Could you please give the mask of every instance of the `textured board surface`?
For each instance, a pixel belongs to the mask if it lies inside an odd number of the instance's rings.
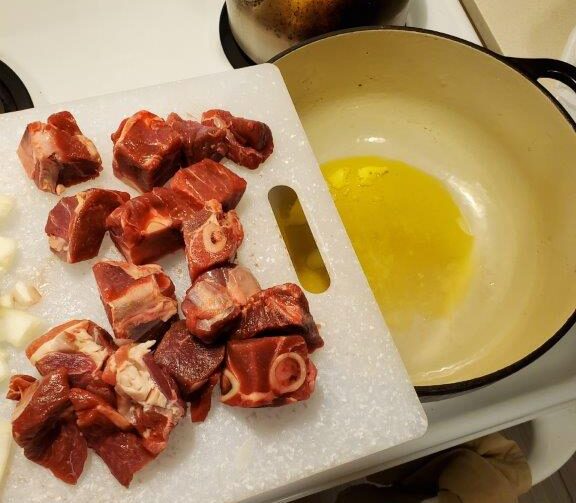
[[[264,287],[298,281],[268,202],[267,192],[276,185],[291,185],[299,196],[331,278],[331,287],[321,295],[307,294],[326,345],[312,356],[319,370],[316,392],[310,401],[280,408],[245,410],[220,405],[216,391],[213,408],[206,422],[195,426],[186,419],[174,430],[166,452],[137,475],[128,491],[119,485],[98,457],[92,452],[77,487],[68,486],[54,478],[48,471],[26,460],[19,449],[15,447],[0,498],[5,503],[70,501],[75,503],[103,501],[136,502],[158,501],[233,502],[244,500],[418,437],[426,431],[426,419],[345,232],[278,70],[270,64],[256,67],[112,95],[0,116],[0,192],[16,195],[18,204],[11,220],[0,229],[0,234],[17,238],[20,248],[14,270],[0,278],[0,292],[20,278],[39,285],[44,299],[31,310],[45,319],[47,328],[74,318],[88,318],[109,329],[91,272],[92,261],[71,265],[60,262],[49,250],[43,230],[48,212],[59,198],[39,191],[25,176],[15,152],[26,123],[46,119],[49,114],[66,108],[74,114],[83,132],[94,141],[102,157],[105,170],[97,180],[67,189],[66,196],[91,187],[115,188],[135,193],[112,175],[110,134],[124,117],[144,108],[165,117],[172,110],[186,117],[198,118],[206,108],[224,108],[236,115],[262,120],[271,127],[277,147],[270,159],[255,172],[224,162],[248,181],[248,190],[237,209],[247,234],[237,260],[252,270]],[[160,261],[175,283],[180,301],[189,283],[182,251]],[[21,352],[9,350],[11,371],[36,374]],[[107,236],[99,257],[121,258]],[[9,419],[14,403],[1,399],[0,417]]]

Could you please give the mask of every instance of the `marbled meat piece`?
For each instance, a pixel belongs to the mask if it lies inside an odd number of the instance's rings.
[[[224,212],[221,205],[215,199],[207,202],[204,208],[192,214],[190,218],[184,221],[183,230],[188,267],[191,280],[193,281],[201,274],[210,269],[230,262],[235,258],[237,250],[242,242],[244,235],[242,226],[235,210]]]
[[[100,156],[92,141],[83,135],[71,113],[66,111],[62,111],[48,117],[47,124],[39,121],[28,124],[18,148],[17,153],[28,177],[35,183],[40,190],[57,194],[62,193],[65,188],[97,177],[103,169]]]
[[[183,247],[182,224],[183,220],[202,207],[194,205],[190,199],[177,192],[161,187],[134,198],[117,208],[111,213],[106,222],[106,226],[115,245],[127,261],[139,265],[153,262],[163,256],[173,252]]]
[[[209,159],[206,159],[178,171],[170,181],[168,187],[191,199],[197,206],[202,207],[208,201],[213,199],[218,201],[225,211],[235,209],[246,189],[246,181],[221,164]]]
[[[255,169],[262,163],[272,154],[274,147],[273,138],[270,128],[265,124],[261,122],[233,116],[230,112],[222,110],[215,109],[204,112],[202,116],[202,123],[205,125],[220,128],[226,132],[226,137],[227,147],[226,157],[237,163],[250,169]]]
[[[182,149],[185,165],[189,165],[200,161],[204,159],[210,159],[218,161],[227,154],[227,146],[225,138],[226,132],[222,129],[204,125],[197,121],[182,119],[177,113],[170,113],[165,121],[179,134],[182,141]]]
[[[100,294],[101,299],[118,343],[123,343],[131,341],[143,341],[151,339],[160,339],[173,321],[178,318],[178,308],[174,284],[158,265],[154,264],[139,266],[125,262],[113,261],[101,261],[93,266],[93,271]]]
[[[199,276],[188,290],[181,306],[185,317],[188,330],[205,343],[212,343],[225,334],[238,318],[242,308],[246,303],[248,298],[261,290],[259,283],[249,270],[240,266],[226,266],[210,270]]]
[[[51,470],[56,477],[70,484],[75,484],[82,473],[87,454],[87,445],[76,424],[73,416],[70,412],[69,388],[66,369],[60,369],[46,375],[39,380],[32,381],[15,375],[9,387],[8,397],[19,400],[12,417],[12,433],[17,444],[22,447],[27,458]],[[21,386],[27,381],[27,385]]]
[[[123,485],[128,487],[134,475],[156,457],[144,447],[144,441],[136,431],[131,423],[112,406],[100,397],[83,389],[73,388],[70,393],[70,398],[77,417],[77,424],[88,444],[103,460],[117,480]]]
[[[184,321],[178,321],[171,326],[160,343],[154,354],[154,361],[169,374],[177,383],[182,393],[185,398],[206,384],[211,375],[218,370],[224,359],[225,345],[206,345],[188,332]]]
[[[182,141],[179,134],[161,118],[148,111],[142,110],[121,122],[117,131],[110,136],[114,144],[113,153],[113,171],[116,177],[142,192],[149,192],[153,187],[164,185],[181,166],[181,157]]]
[[[74,386],[87,386],[92,379],[98,380],[107,358],[113,354],[117,348],[108,332],[89,320],[71,320],[52,329],[29,344],[26,350],[26,355],[42,376],[61,368],[66,369],[70,383]]]
[[[114,386],[118,397],[118,410],[136,429],[143,439],[143,447],[154,455],[160,453],[166,446],[170,433],[185,413],[185,407],[176,384],[169,374],[156,364],[151,349],[155,341],[149,341],[141,344],[132,343],[121,346],[108,361],[103,376],[104,381]]]
[[[49,213],[45,229],[51,250],[66,262],[73,263],[90,259],[98,255],[106,230],[106,220],[112,211],[130,199],[130,194],[123,192],[96,188],[81,192],[73,196],[65,197],[60,200]]]
[[[261,291],[253,295],[243,307],[239,325],[232,335],[232,339],[240,340],[263,336],[290,333],[298,333],[305,339],[310,353],[324,345],[316,324],[310,312],[307,299],[300,286],[290,283],[282,284]]]
[[[230,406],[251,407],[278,406],[308,399],[314,391],[317,370],[309,358],[306,343],[302,337],[293,335],[238,341],[228,341],[225,368],[221,377],[222,402]]]

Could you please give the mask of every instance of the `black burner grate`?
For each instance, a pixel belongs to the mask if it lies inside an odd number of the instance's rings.
[[[241,68],[257,64],[249,58],[243,51],[237,43],[232,33],[229,21],[226,4],[224,5],[220,17],[219,30],[221,43],[225,54],[231,65],[235,68]]]
[[[0,61],[0,114],[3,113],[31,108],[34,106],[31,98],[26,88],[20,78],[7,65]]]

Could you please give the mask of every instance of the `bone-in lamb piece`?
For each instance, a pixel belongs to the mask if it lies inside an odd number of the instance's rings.
[[[222,110],[215,109],[206,111],[202,116],[202,123],[205,125],[219,128],[225,131],[227,147],[226,157],[241,165],[254,170],[272,154],[274,147],[272,134],[270,128],[265,124],[261,122],[233,116],[230,112]]]
[[[188,267],[191,280],[193,281],[201,274],[210,269],[230,262],[235,258],[237,250],[243,240],[244,235],[242,226],[235,211],[223,212],[220,203],[214,200],[207,202],[204,208],[192,214],[190,218],[184,221],[183,230]]]
[[[167,185],[172,189],[190,198],[196,206],[201,207],[210,200],[217,200],[222,206],[225,211],[235,209],[246,189],[246,181],[221,164],[209,159],[204,160],[178,171]]]
[[[66,369],[59,369],[26,386],[21,385],[27,380],[15,375],[10,386],[8,398],[19,399],[12,416],[12,430],[14,439],[18,445],[22,447],[27,458],[51,470],[56,477],[70,484],[75,484],[82,473],[87,454],[87,445],[77,426],[73,416],[70,412],[69,388]]]
[[[101,457],[117,480],[127,488],[130,484],[134,474],[155,458],[144,446],[144,441],[136,431],[130,422],[112,406],[100,397],[83,389],[73,388],[70,392],[70,398],[76,414],[78,426],[89,446]]]
[[[276,335],[288,333],[300,334],[305,340],[310,353],[324,345],[316,324],[310,312],[307,299],[300,286],[290,283],[278,285],[259,292],[252,296],[243,308],[239,325],[232,335],[232,339],[240,340],[269,335]]]
[[[133,198],[112,212],[106,222],[106,226],[110,233],[111,238],[118,249],[129,262],[139,265],[153,262],[159,258],[183,247],[182,221],[201,207],[194,205],[190,199],[175,191],[162,187],[155,188],[150,192]]]
[[[32,342],[26,349],[26,355],[30,361],[37,369],[41,375],[46,375],[58,369],[63,368],[67,370],[69,382],[74,386],[88,386],[89,378],[98,379],[108,357],[114,353],[117,348],[109,334],[103,329],[89,320],[71,320],[52,329]]]
[[[210,346],[204,344],[188,332],[184,321],[178,321],[172,325],[165,335],[154,354],[154,361],[176,381],[185,399],[193,402],[195,406],[192,412],[192,418],[196,422],[205,418],[210,408],[211,390],[214,386],[215,380],[210,381],[211,377],[218,371],[224,359],[225,351],[224,345]],[[198,412],[201,408],[205,412]]]
[[[170,113],[165,121],[179,134],[182,141],[182,150],[185,163],[188,165],[199,162],[204,159],[211,159],[218,162],[226,153],[228,148],[225,140],[226,132],[222,129],[204,125],[199,122],[192,120],[185,120],[175,113]]]
[[[131,195],[124,192],[94,188],[68,197],[62,198],[49,213],[45,229],[51,249],[64,261],[72,263],[90,259],[98,255],[106,229],[105,224],[108,217],[112,211],[129,200]]]
[[[33,180],[40,190],[57,194],[62,193],[65,188],[97,177],[102,170],[101,158],[92,141],[83,135],[74,118],[68,111],[62,111],[48,117],[47,124],[39,121],[28,124],[17,151],[20,160],[29,178]]]
[[[170,433],[185,413],[185,406],[179,395],[177,386],[173,379],[160,367],[155,363],[151,350],[154,340],[139,344],[131,343],[120,347],[114,355],[108,360],[103,376],[104,381],[114,386],[118,397],[118,405],[119,411],[136,429],[143,438],[143,446],[154,455],[160,453],[166,446]]]
[[[114,144],[113,153],[113,171],[116,177],[133,187],[142,192],[149,192],[153,187],[164,185],[174,174],[181,165],[181,155],[182,141],[179,134],[161,118],[150,112],[142,110],[121,122],[117,131],[110,136]]]
[[[151,339],[159,339],[178,316],[177,312],[178,308],[174,285],[170,278],[165,274],[160,266],[153,264],[138,266],[124,262],[114,261],[103,261],[93,265],[93,271],[103,304],[117,340],[119,344],[132,341],[143,341]]]
[[[250,297],[261,290],[258,282],[248,269],[240,266],[226,266],[210,270],[198,277],[188,290],[181,306],[186,319],[187,328],[193,334],[204,342],[210,344],[226,333],[240,315],[241,309],[246,303]]]
[[[308,399],[314,390],[317,371],[313,363],[309,360],[307,347],[303,338],[299,336],[281,336],[241,341],[231,341],[227,344],[226,363],[221,379],[222,402],[230,406],[249,407],[278,406]]]

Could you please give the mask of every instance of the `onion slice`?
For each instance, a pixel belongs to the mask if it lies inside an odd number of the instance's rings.
[[[6,271],[12,266],[17,246],[16,241],[10,238],[2,237],[0,235],[0,274]]]
[[[40,334],[43,324],[41,319],[29,313],[15,309],[7,308],[0,308],[0,342],[5,342],[17,348],[22,348],[26,345],[34,338]]]

